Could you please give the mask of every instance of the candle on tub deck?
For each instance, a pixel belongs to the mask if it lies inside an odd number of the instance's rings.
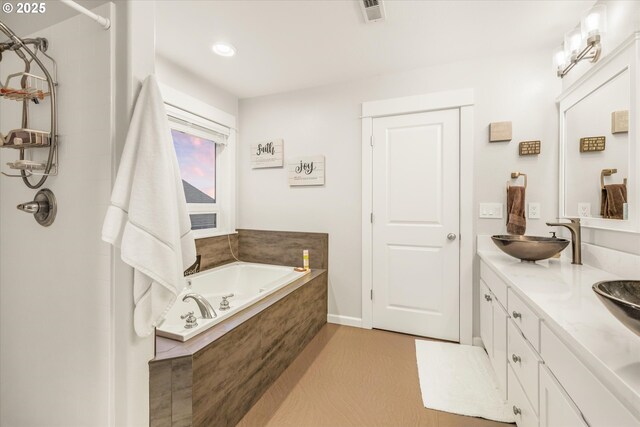
[[[309,270],[309,251],[307,250],[303,250],[303,266],[305,270]]]

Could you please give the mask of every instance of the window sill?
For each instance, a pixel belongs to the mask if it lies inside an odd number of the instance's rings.
[[[195,239],[199,239],[229,235],[237,234],[236,230],[232,231],[220,230],[208,230],[192,230],[192,234],[193,234]]]

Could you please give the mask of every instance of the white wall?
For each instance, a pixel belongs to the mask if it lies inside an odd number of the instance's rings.
[[[180,65],[167,58],[156,54],[155,70],[159,81],[164,84],[172,88],[196,98],[223,111],[236,117],[238,116],[238,97],[214,85],[214,84],[199,76],[194,74]],[[202,73],[206,73],[205,69]]]
[[[360,105],[364,101],[472,87],[475,91],[475,211],[479,201],[505,203],[505,186],[511,170],[529,173],[527,200],[541,202],[542,219],[529,221],[528,233],[547,234],[544,219],[555,218],[557,210],[557,115],[555,103],[561,84],[550,67],[551,48],[542,52],[528,52],[524,55],[454,63],[358,81],[245,100],[240,100],[239,189],[239,227],[284,230],[329,232],[329,314],[361,318],[361,156]],[[285,158],[301,155],[325,154],[326,158],[326,185],[322,187],[290,188],[285,169],[251,169],[249,162],[249,144],[269,138],[283,138]],[[509,143],[488,143],[488,126],[491,121],[513,121],[513,140]],[[518,156],[518,142],[524,140],[542,140],[542,154],[524,159]],[[483,235],[505,232],[504,220],[476,220],[476,230]]]
[[[29,189],[18,179],[0,177],[0,376],[0,426],[103,426],[112,422],[112,379],[113,373],[111,259],[109,246],[100,240],[100,230],[111,187],[112,113],[113,70],[111,60],[113,32],[104,31],[85,16],[77,16],[37,32],[37,36],[48,37],[50,44],[50,54],[58,61],[59,100],[60,174],[48,179],[45,186],[55,193],[58,203],[58,215],[53,225],[43,229],[31,216],[15,209],[16,204],[34,199],[35,191]],[[4,132],[19,127],[20,103],[1,100],[0,129]],[[4,52],[0,70],[3,76],[21,67],[13,54]],[[35,123],[47,123],[49,101],[30,107]],[[16,151],[0,149],[0,164],[15,158]],[[104,5],[97,9],[100,14],[109,16],[113,5]]]

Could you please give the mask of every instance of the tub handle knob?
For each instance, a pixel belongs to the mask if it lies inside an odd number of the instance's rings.
[[[197,323],[197,319],[194,315],[194,313],[195,312],[191,311],[179,317],[183,320],[186,320],[185,326],[185,329],[190,329],[195,327],[199,325]]]
[[[230,305],[227,299],[234,296],[234,294],[232,293],[227,295],[222,296],[222,301],[221,301],[219,309],[223,311],[230,309]]]

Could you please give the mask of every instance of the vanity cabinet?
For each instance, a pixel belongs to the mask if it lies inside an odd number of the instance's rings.
[[[574,354],[572,350],[557,336],[539,316],[535,305],[529,305],[517,286],[502,279],[483,258],[480,264],[480,329],[481,337],[499,381],[499,385],[504,396],[513,409],[518,427],[540,426],[545,427],[639,427],[640,422]]]

